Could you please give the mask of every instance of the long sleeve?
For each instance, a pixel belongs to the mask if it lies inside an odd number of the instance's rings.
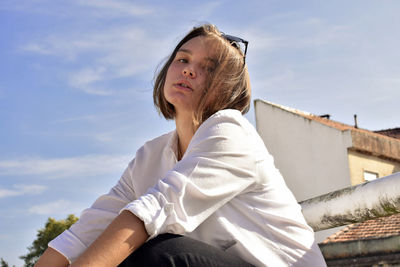
[[[132,185],[131,175],[130,172],[136,161],[133,160],[123,174],[121,178],[115,186],[110,190],[108,194],[103,195],[96,200],[91,207],[82,212],[79,219],[70,229],[65,231],[60,235],[49,243],[49,246],[61,253],[71,262],[75,260],[104,230],[119,213],[124,206],[136,198]]]
[[[144,221],[147,231],[151,238],[161,233],[169,232],[182,234],[192,231],[213,213],[233,198],[242,193],[255,184],[256,178],[256,162],[250,141],[246,128],[241,125],[236,116],[231,116],[220,112],[215,114],[202,124],[196,132],[182,160],[175,165],[173,169],[167,172],[165,177],[138,199],[128,204],[124,209],[129,210]]]

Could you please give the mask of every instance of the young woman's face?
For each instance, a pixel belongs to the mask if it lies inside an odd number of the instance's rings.
[[[204,93],[206,80],[210,71],[215,67],[214,62],[210,56],[210,50],[205,37],[199,36],[188,41],[180,48],[168,69],[164,87],[164,95],[167,101],[174,106],[176,114],[183,112],[187,112],[192,113],[196,109],[199,102]]]

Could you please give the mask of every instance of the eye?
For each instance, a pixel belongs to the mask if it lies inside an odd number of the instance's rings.
[[[188,63],[188,60],[185,58],[178,58],[177,61],[181,63]]]
[[[187,53],[183,53],[178,51],[178,52],[175,57],[174,61],[181,63],[188,63],[189,61],[189,59],[187,55],[185,54]]]

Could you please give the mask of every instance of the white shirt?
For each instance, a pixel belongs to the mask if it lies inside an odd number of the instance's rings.
[[[182,159],[178,162],[176,158],[177,136],[175,131],[161,136],[144,144],[137,152],[135,159],[131,161],[118,183],[106,194],[97,199],[89,209],[84,210],[78,222],[48,244],[62,254],[70,261],[74,261],[101,233],[114,218],[123,210],[129,210],[142,220],[151,238],[163,233],[182,234],[234,253],[250,263],[259,266],[325,266],[325,262],[315,241],[312,229],[308,226],[294,197],[286,185],[280,173],[273,164],[273,160],[253,126],[236,110],[223,110],[214,114],[199,127],[192,139]]]

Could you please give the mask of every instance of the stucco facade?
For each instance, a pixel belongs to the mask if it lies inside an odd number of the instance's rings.
[[[268,150],[273,156],[277,167],[281,172],[284,177],[287,184],[294,194],[297,200],[300,201],[317,196],[339,189],[346,187],[351,185],[350,178],[350,172],[348,162],[348,148],[351,147],[351,135],[350,131],[341,131],[302,116],[298,115],[296,110],[284,109],[280,106],[260,100],[255,101],[256,122],[257,130],[264,141]]]
[[[376,173],[378,178],[379,177],[387,176],[396,172],[400,172],[400,162],[395,160],[387,159],[353,150],[349,150],[348,157],[350,173],[351,181],[351,185],[356,185],[365,182],[364,173],[367,172]]]

